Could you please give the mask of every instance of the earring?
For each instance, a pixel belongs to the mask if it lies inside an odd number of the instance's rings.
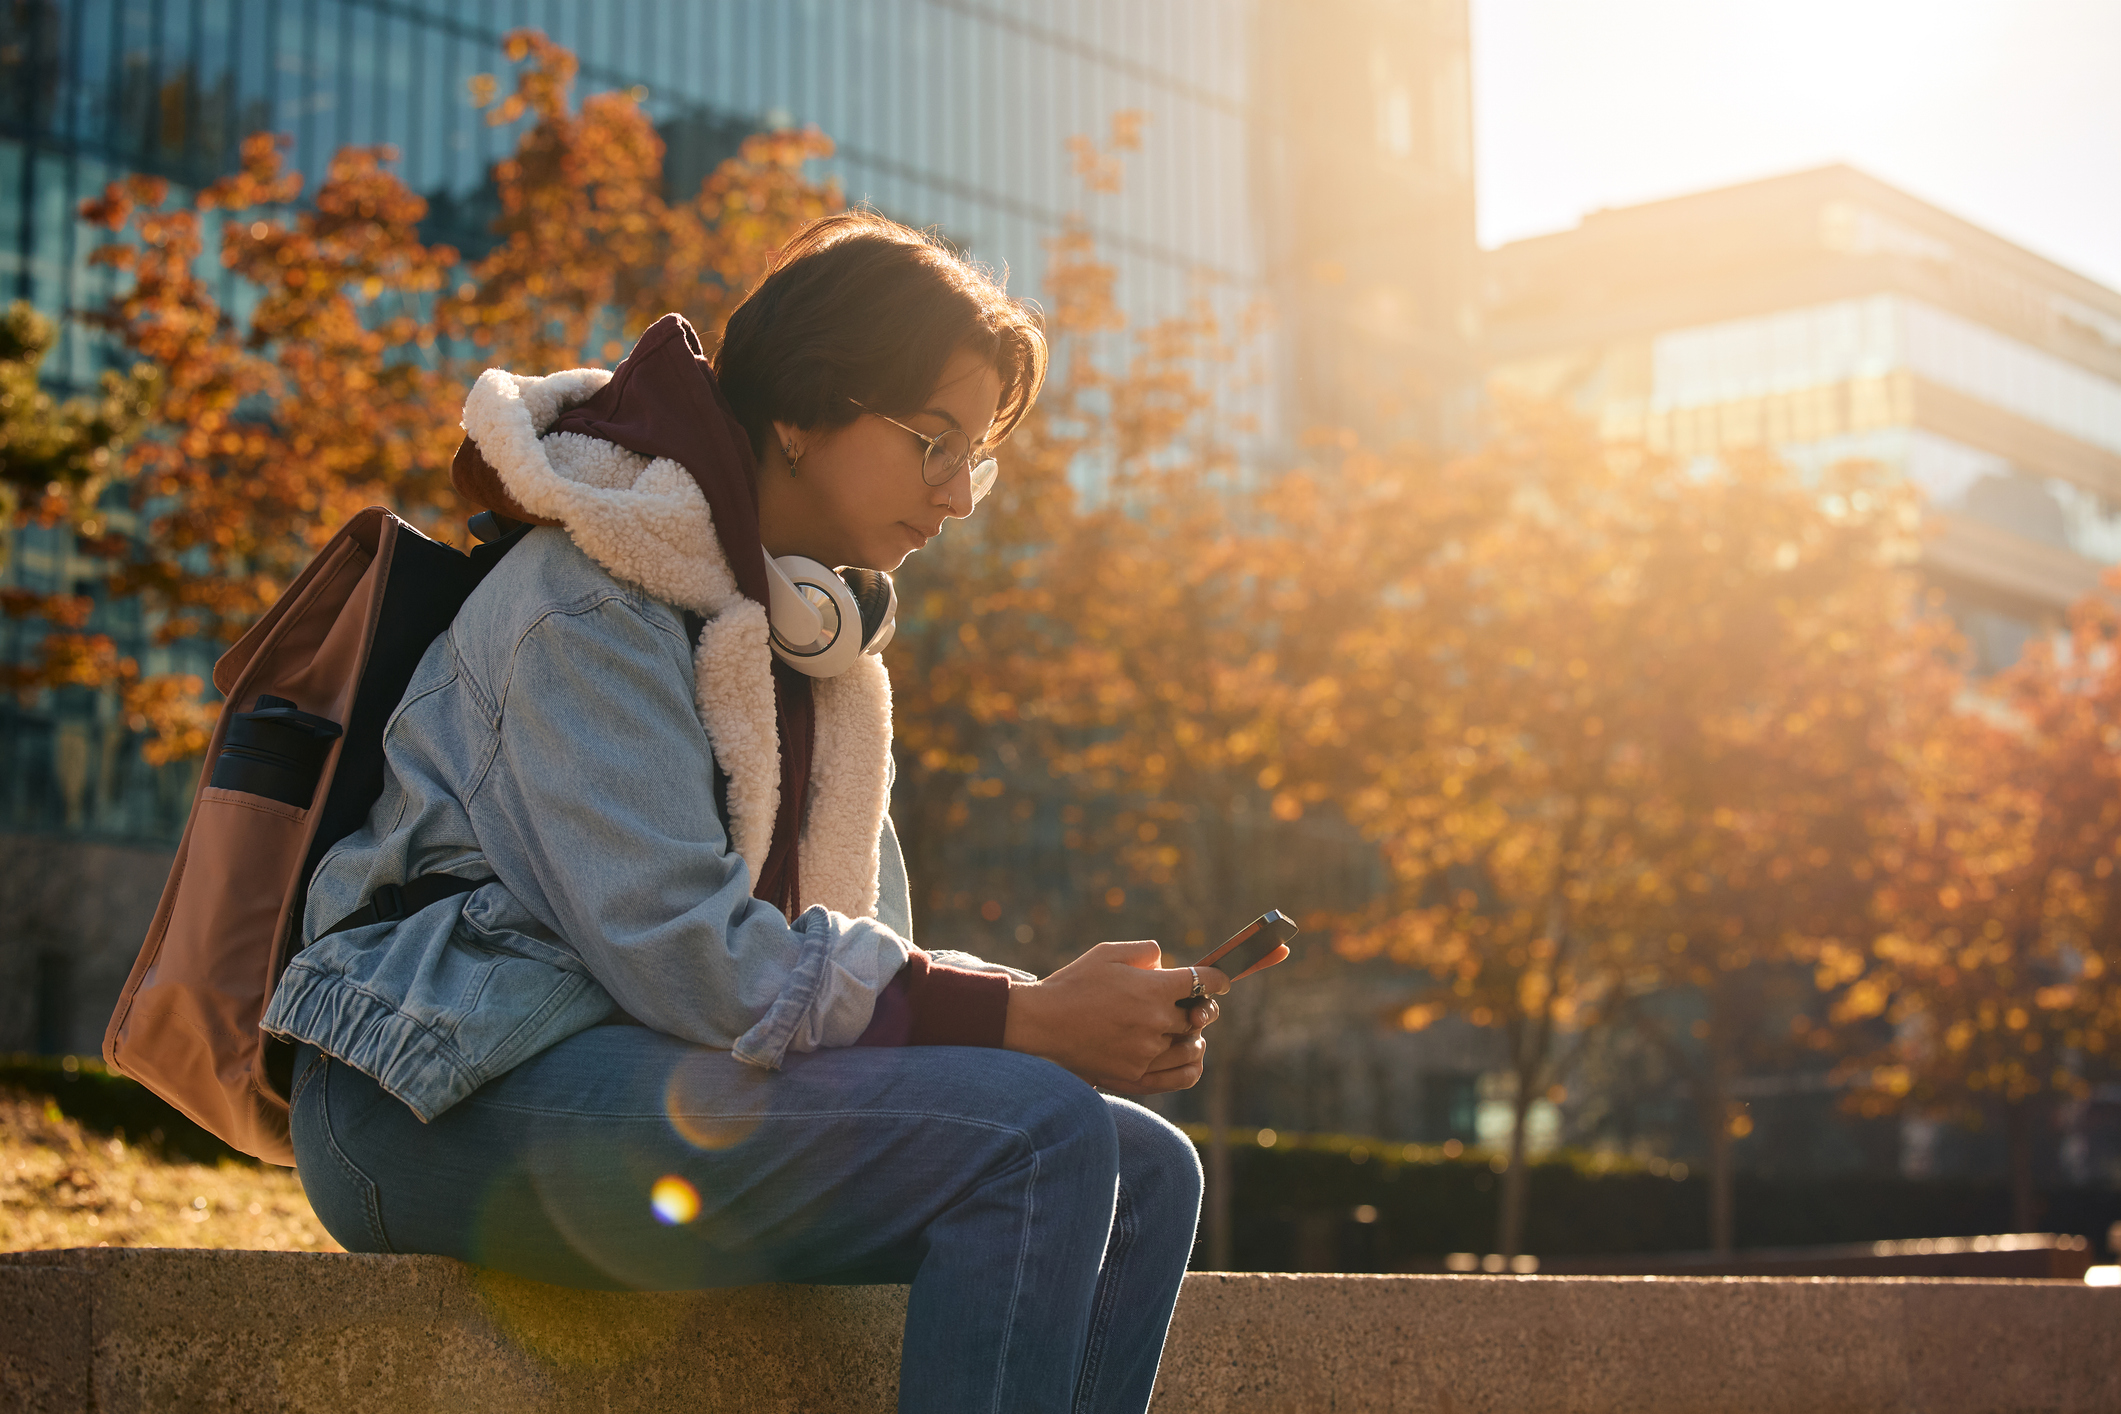
[[[791,442],[784,443],[784,455],[788,462],[788,468],[791,474],[794,474],[802,452]]]

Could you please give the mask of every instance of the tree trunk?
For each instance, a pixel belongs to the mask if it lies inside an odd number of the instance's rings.
[[[1208,1223],[1208,1266],[1210,1270],[1229,1271],[1232,1264],[1231,1183],[1227,1135],[1232,1084],[1232,1066],[1227,1059],[1222,1063],[1207,1066],[1209,1083],[1208,1110],[1210,1132],[1205,1180]]]
[[[1514,1098],[1510,1146],[1503,1184],[1498,1224],[1497,1250],[1507,1259],[1514,1259],[1522,1250],[1525,1213],[1527,1202],[1528,1174],[1525,1156],[1528,1114],[1533,1098],[1532,1085],[1528,1077],[1521,1073],[1517,1077],[1516,1094]]]
[[[1729,1256],[1735,1249],[1734,1139],[1731,1094],[1736,1075],[1735,1038],[1738,1022],[1724,989],[1732,984],[1727,980],[1713,991],[1710,998],[1710,1023],[1706,1108],[1710,1161],[1709,1232],[1711,1250],[1719,1256]]]
[[[1726,1106],[1719,1102],[1711,1110],[1713,1126],[1710,1135],[1710,1168],[1709,1223],[1711,1248],[1718,1256],[1729,1256],[1734,1250],[1735,1207],[1732,1155],[1733,1143]]]
[[[2037,1132],[2038,1109],[2034,1098],[2024,1098],[2007,1103],[2006,1112],[2013,1231],[2032,1232],[2040,1220],[2039,1203],[2034,1174],[2034,1155]]]
[[[1733,1120],[1726,1082],[1728,1078],[1722,1056],[1712,1057],[1708,1081],[1709,1093],[1702,1108],[1709,1149],[1709,1239],[1711,1251],[1720,1256],[1729,1256],[1735,1248],[1734,1140],[1731,1130]]]

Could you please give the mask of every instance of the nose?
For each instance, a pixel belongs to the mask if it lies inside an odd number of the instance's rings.
[[[934,488],[938,494],[934,501],[947,507],[946,514],[948,518],[969,518],[975,507],[971,475],[972,461],[968,458],[949,480]]]

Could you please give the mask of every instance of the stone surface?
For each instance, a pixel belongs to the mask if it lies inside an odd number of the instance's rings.
[[[317,1414],[510,1414],[514,1411],[862,1411],[893,1408],[902,1288],[759,1287],[727,1292],[613,1295],[559,1289],[473,1269],[446,1259],[258,1252],[97,1249],[0,1257],[0,1274],[53,1284],[39,1307],[87,1306],[90,1403],[47,1402],[43,1409],[118,1414],[262,1413]],[[0,1329],[0,1369],[24,1368],[46,1372],[56,1363],[38,1353],[38,1332]]]
[[[0,1408],[45,1414],[292,1411],[315,1414],[631,1411],[821,1411],[880,1414],[893,1409],[903,1288],[776,1287],[674,1295],[577,1293],[493,1275],[438,1258],[100,1249],[0,1256]],[[1987,1414],[2121,1410],[2121,1292],[2060,1283],[1846,1280],[1298,1276],[1199,1273],[1187,1281],[1159,1384],[1157,1414],[1310,1414],[1314,1411],[1567,1411],[1757,1411],[1761,1414]]]
[[[93,1352],[90,1315],[95,1277],[77,1270],[0,1266],[0,1408],[15,1414],[79,1414],[89,1408],[89,1384]]]
[[[1189,1278],[1167,1350],[1156,1409],[1201,1414],[1278,1414],[1322,1410],[1595,1414],[1638,1410],[1672,1414],[1854,1414],[2121,1410],[2121,1293],[2059,1283],[1884,1280],[1290,1276],[1199,1274]]]

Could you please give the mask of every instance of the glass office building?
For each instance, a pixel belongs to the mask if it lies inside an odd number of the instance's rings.
[[[1072,0],[1068,4],[956,0],[411,0],[22,0],[0,11],[4,107],[0,135],[0,283],[50,311],[93,304],[104,287],[84,261],[97,236],[74,219],[79,202],[127,171],[151,171],[195,187],[230,169],[243,136],[268,129],[292,138],[291,166],[314,179],[341,145],[395,145],[403,178],[431,200],[433,235],[476,249],[491,213],[487,168],[513,144],[515,129],[490,127],[469,100],[474,75],[507,73],[502,38],[517,27],[542,30],[581,59],[577,92],[636,89],[666,140],[672,189],[686,192],[749,131],[815,124],[839,144],[829,164],[850,198],[943,234],[1009,274],[1013,291],[1036,295],[1046,239],[1079,212],[1120,266],[1120,300],[1138,318],[1178,309],[1201,278],[1254,287],[1262,275],[1248,180],[1249,6],[1245,0]],[[1073,134],[1101,136],[1122,109],[1145,114],[1145,140],[1117,194],[1086,193],[1063,146]],[[98,353],[77,328],[56,356],[55,379],[86,380]]]
[[[2121,295],[1846,167],[1835,167],[1593,216],[1576,230],[1516,243],[1487,256],[1494,375],[1507,382],[1575,400],[1612,437],[1691,457],[1742,447],[1770,447],[1799,468],[1817,470],[1845,457],[1877,460],[1922,490],[1931,522],[1923,560],[1986,669],[2003,667],[2121,558]]]
[[[2103,488],[2026,470],[2001,453],[1914,425],[1910,393],[1919,379],[2121,458],[2121,384],[1936,305],[1898,295],[1881,294],[1658,334],[1650,340],[1651,379],[1640,427],[1647,432],[1650,417],[1701,409],[1759,405],[1762,421],[1782,416],[1760,434],[1794,463],[1811,470],[1851,457],[1893,465],[1923,490],[1927,504],[2103,566],[2121,563],[2121,512]],[[1828,434],[1803,424],[1808,394],[1878,379],[1886,426]],[[1606,425],[1615,432],[1636,419],[1630,408],[1607,408]]]
[[[96,306],[119,278],[87,261],[104,234],[77,219],[79,204],[128,172],[153,172],[189,191],[232,169],[241,138],[264,129],[290,137],[290,166],[314,180],[341,145],[392,144],[403,179],[430,200],[429,237],[477,253],[496,208],[487,174],[519,130],[491,127],[470,100],[474,75],[508,73],[502,39],[515,28],[542,29],[581,59],[577,93],[635,89],[665,140],[671,189],[687,193],[750,132],[816,124],[838,147],[819,175],[836,175],[849,198],[942,233],[1036,298],[1047,240],[1078,213],[1118,267],[1117,297],[1137,322],[1178,310],[1205,282],[1239,301],[1258,297],[1261,272],[1248,169],[1248,5],[1242,0],[1084,0],[1062,5],[952,0],[422,0],[24,0],[0,9],[0,288],[56,317]],[[186,773],[146,770],[109,694],[60,690],[33,704],[0,704],[0,827],[171,841],[189,804]],[[100,595],[100,568],[75,556],[70,535],[31,528],[12,533],[6,582]],[[1145,114],[1143,150],[1128,156],[1121,191],[1091,194],[1074,173],[1064,144],[1072,134],[1102,136],[1120,110]],[[133,604],[106,604],[91,623],[150,671],[207,672],[212,654],[202,645],[153,645]],[[67,318],[45,374],[56,389],[87,387],[117,353],[100,333]],[[35,652],[40,624],[0,623],[0,653],[17,661]]]

